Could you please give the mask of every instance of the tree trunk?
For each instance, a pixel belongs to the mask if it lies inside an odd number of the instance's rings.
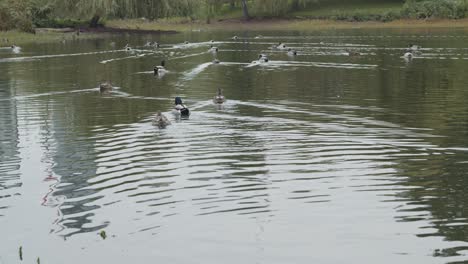
[[[94,15],[90,22],[90,27],[92,28],[96,28],[98,27],[98,23],[100,19],[100,16],[98,15]]]
[[[244,18],[245,20],[249,20],[250,18],[248,11],[248,9],[247,5],[246,0],[242,0],[242,6]]]

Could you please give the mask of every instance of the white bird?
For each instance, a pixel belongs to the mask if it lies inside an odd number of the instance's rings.
[[[403,57],[406,61],[410,61],[412,60],[414,56],[412,52],[406,52],[403,56]]]
[[[275,47],[278,49],[286,49],[287,48],[285,44],[284,43],[280,43]]]
[[[20,53],[21,51],[21,47],[14,45],[12,45],[11,48],[13,53]]]

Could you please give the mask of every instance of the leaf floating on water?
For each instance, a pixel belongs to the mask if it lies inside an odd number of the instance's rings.
[[[106,239],[107,237],[106,232],[103,230],[99,233],[102,238],[102,239]]]
[[[19,249],[19,257],[22,262],[23,259],[23,255],[22,246],[20,246]]]

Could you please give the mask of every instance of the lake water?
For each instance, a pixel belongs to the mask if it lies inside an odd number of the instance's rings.
[[[410,263],[467,263],[468,252],[468,34],[452,30],[402,31],[396,30],[344,30],[316,32],[197,32],[169,35],[116,35],[98,39],[71,39],[63,43],[27,45],[16,55],[8,47],[0,50],[0,264],[19,263],[19,247],[22,246],[24,263],[34,263],[39,256],[41,263]],[[175,96],[180,96],[192,112],[189,119],[178,119],[171,112]],[[173,122],[165,130],[152,125],[152,118],[160,110]],[[410,62],[402,58],[408,43],[422,45],[422,51]],[[222,88],[228,101],[220,107],[211,102],[218,88]],[[297,50],[298,56],[287,56],[286,51],[271,48],[280,41]],[[116,88],[109,94],[100,94],[98,84],[109,79]],[[166,59],[167,75],[154,77],[152,68]],[[222,64],[212,64],[213,54],[208,51],[212,39],[219,50],[218,57]],[[251,64],[262,52],[271,60],[263,64]],[[145,41],[159,41],[161,46],[158,50],[144,47]],[[126,42],[134,48],[134,52],[123,51]],[[361,56],[348,56],[347,51],[359,51]],[[104,230],[108,238],[98,235]]]

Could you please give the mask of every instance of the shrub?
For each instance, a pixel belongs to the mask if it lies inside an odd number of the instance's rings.
[[[30,2],[28,1],[7,0],[0,2],[0,29],[3,30],[18,29],[22,31],[29,32],[34,32],[32,21],[31,9]]]
[[[468,4],[467,0],[431,0],[422,1],[408,0],[404,5],[402,11],[402,16],[408,18],[424,19],[429,18],[441,18],[458,19],[465,18],[467,14],[468,10]]]

